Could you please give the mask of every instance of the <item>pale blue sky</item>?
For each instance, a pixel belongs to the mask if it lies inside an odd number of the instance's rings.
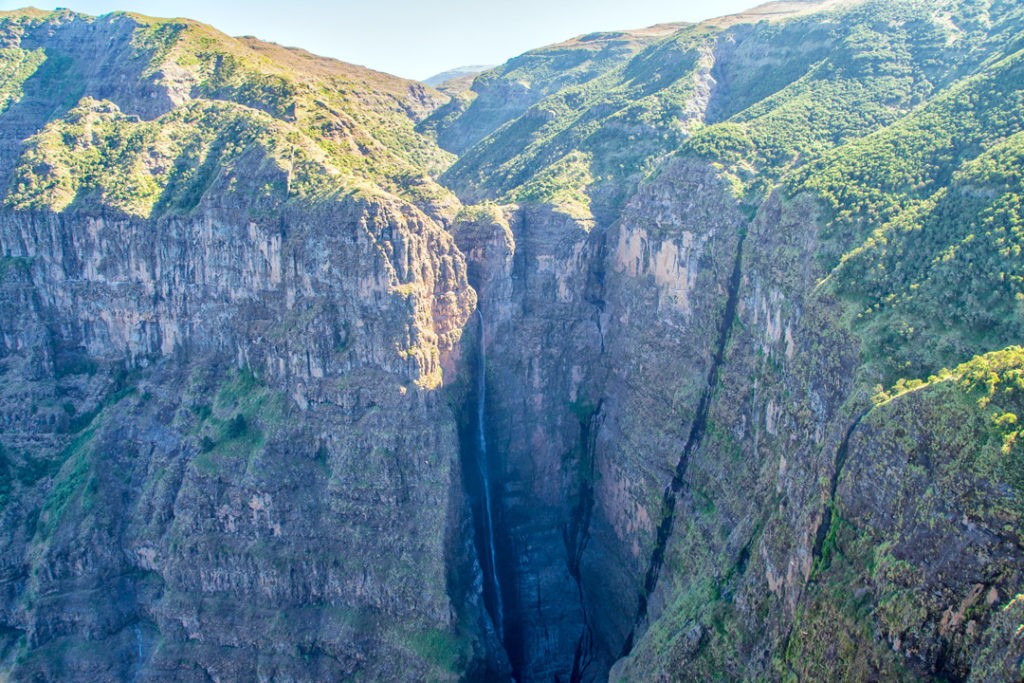
[[[515,0],[251,0],[247,2],[223,2],[216,0],[64,0],[58,4],[34,3],[45,10],[60,6],[94,15],[116,10],[129,10],[157,17],[184,16],[208,23],[231,35],[250,35],[410,78],[425,78],[455,66],[483,64],[497,64],[525,51],[592,31],[637,28],[663,22],[694,21],[736,12],[761,4],[761,0]],[[26,2],[0,0],[0,10],[22,7]]]

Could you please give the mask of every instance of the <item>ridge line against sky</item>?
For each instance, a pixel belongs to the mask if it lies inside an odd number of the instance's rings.
[[[441,72],[469,64],[499,64],[523,52],[591,32],[636,29],[660,23],[697,21],[742,11],[762,3],[757,0],[634,0],[628,2],[604,0],[530,0],[486,2],[482,0],[395,0],[341,1],[292,0],[288,2],[261,0],[243,3],[190,0],[65,0],[59,4],[37,3],[30,4],[46,11],[61,7],[92,15],[122,10],[158,17],[185,17],[206,23],[232,36],[249,35],[408,78],[424,79]],[[18,9],[31,3],[0,0],[0,10]]]

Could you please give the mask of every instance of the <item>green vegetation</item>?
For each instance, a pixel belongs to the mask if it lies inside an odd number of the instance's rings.
[[[866,356],[883,360],[887,383],[898,377],[926,376],[940,368],[982,350],[1004,346],[1022,338],[1024,326],[1024,266],[1019,256],[1024,243],[1024,180],[1020,171],[1024,157],[1024,134],[1018,133],[996,144],[955,173],[946,186],[875,231],[862,245],[845,256],[831,283],[845,297],[855,313],[854,328],[865,340]]]
[[[43,505],[36,533],[42,538],[47,538],[53,534],[71,503],[75,500],[84,513],[93,503],[88,485],[91,477],[94,438],[96,433],[96,428],[90,428],[76,438],[63,453],[60,459],[63,462]]]
[[[443,178],[467,194],[509,201],[565,203],[567,194],[577,206],[588,206],[580,194],[599,202],[597,213],[619,202],[670,153],[702,157],[756,186],[760,196],[793,169],[807,169],[790,181],[792,186],[812,186],[824,197],[849,183],[846,176],[831,185],[827,174],[848,169],[846,161],[811,163],[831,150],[895,123],[970,68],[984,42],[1020,19],[1010,8],[981,19],[976,2],[948,0],[940,12],[932,2],[870,2],[832,11],[838,29],[826,28],[820,15],[748,25],[748,32],[726,33],[740,45],[733,51],[721,47],[723,40],[713,24],[686,27],[610,59],[595,59],[585,40],[573,41],[529,54],[487,74],[473,86],[478,98],[449,126],[473,130],[482,115],[504,89],[526,88],[531,106],[494,125],[490,135],[468,149]],[[1020,109],[1012,97],[1000,105],[1007,115]],[[770,51],[772,59],[755,57]]]
[[[212,187],[249,198],[264,196],[256,213],[273,210],[287,200],[321,200],[344,192],[387,192],[426,207],[451,202],[450,194],[431,179],[451,164],[452,157],[415,130],[416,122],[443,96],[430,92],[417,94],[409,82],[360,68],[250,39],[233,39],[199,23],[183,20],[166,21],[121,13],[104,19],[134,26],[130,48],[149,64],[141,75],[164,83],[179,104],[159,118],[144,121],[127,113],[135,103],[120,100],[124,113],[112,102],[81,99],[80,67],[68,53],[0,49],[0,110],[19,98],[29,83],[40,108],[53,109],[52,119],[33,140],[19,164],[7,204],[19,209],[113,209],[138,217],[192,210]],[[0,17],[0,34],[10,34],[13,40],[47,22],[67,20],[66,11],[51,14],[16,13]],[[236,185],[220,188],[218,178],[234,174]]]
[[[35,73],[47,58],[42,48],[30,51],[12,47],[0,48],[0,113],[4,112],[12,103],[20,100],[23,94],[23,88],[25,81]]]
[[[473,89],[459,94],[451,102],[422,124],[421,130],[434,132],[444,147],[460,155],[505,124],[518,118],[534,105],[562,90],[586,85],[626,62],[643,48],[657,41],[667,31],[636,31],[638,32],[595,33],[554,45],[530,51],[480,75],[473,83]]]
[[[195,208],[212,187],[256,211],[277,206],[289,196],[306,200],[323,199],[361,183],[352,177],[347,184],[339,180],[340,172],[327,164],[325,154],[303,138],[290,138],[286,126],[259,112],[227,103],[198,100],[185,105],[150,123],[122,114],[113,104],[86,98],[63,119],[53,122],[32,139],[15,174],[12,190],[5,201],[14,208],[26,210],[110,207],[129,215],[147,218],[155,214],[187,212]]]
[[[99,193],[98,200],[132,214],[148,216],[161,188],[157,179],[140,166],[159,133],[157,126],[143,124],[124,116],[112,105],[86,99],[62,121],[55,123],[39,134],[23,158],[14,187],[6,202],[18,209],[49,208],[59,211],[70,205],[80,193]]]
[[[155,53],[148,70],[153,74],[171,64],[181,68],[202,99],[228,101],[259,110],[288,125],[282,129],[283,136],[299,148],[318,147],[331,165],[343,175],[378,185],[395,194],[417,201],[429,201],[447,194],[429,178],[450,165],[452,158],[414,130],[418,115],[415,108],[429,106],[414,100],[409,83],[383,74],[250,39],[232,39],[211,28],[194,22],[172,23],[137,17],[143,24],[136,34],[136,44]]]
[[[835,217],[826,228],[825,235],[849,243],[865,236],[863,227],[884,224],[915,202],[928,199],[944,185],[958,167],[998,141],[1021,130],[1024,125],[1024,79],[1024,53],[1019,53],[943,93],[913,114],[888,128],[839,148],[796,176],[794,188],[805,188],[815,192],[835,213]]]
[[[875,679],[898,681],[916,680],[900,660],[885,644],[874,637],[871,626],[871,600],[862,576],[851,568],[851,562],[842,564],[842,570],[833,570],[827,582],[812,585],[808,598],[798,612],[784,652],[775,660],[775,668],[785,681],[826,680],[854,682]]]
[[[824,232],[839,243],[823,252],[833,265],[869,226],[887,220],[918,198],[927,197],[947,179],[934,171],[956,165],[954,155],[970,160],[975,151],[1019,127],[1020,100],[1014,55],[986,65],[984,74],[961,82],[905,121],[901,119],[956,78],[970,73],[982,44],[1020,24],[1019,11],[1004,7],[982,19],[976,2],[947,2],[948,17],[930,3],[909,2],[894,4],[873,2],[839,11],[844,33],[837,37],[825,32],[818,17],[757,25],[744,39],[746,45],[770,44],[776,58],[767,64],[722,60],[714,76],[729,86],[728,96],[709,105],[710,113],[729,119],[700,129],[687,140],[686,130],[699,124],[687,112],[697,96],[702,54],[710,40],[706,27],[687,28],[621,63],[604,63],[604,71],[575,82],[553,81],[545,63],[526,60],[505,74],[498,70],[476,88],[484,98],[492,81],[501,78],[552,89],[527,111],[466,152],[445,178],[471,195],[521,202],[546,202],[597,212],[618,200],[666,154],[674,150],[711,161],[751,188],[755,200],[784,178],[792,192],[807,188],[826,201],[837,215]],[[568,43],[559,50],[581,49]]]
[[[999,503],[1012,505],[1017,515],[1024,515],[1024,426],[1020,423],[1024,414],[1024,347],[1013,346],[1002,350],[976,357],[952,370],[943,369],[927,380],[899,381],[891,390],[879,392],[875,397],[879,405],[885,405],[912,392],[921,392],[944,409],[936,410],[942,416],[961,416],[936,423],[936,429],[947,426],[951,429],[958,429],[964,412],[975,413],[982,424],[980,434],[975,437],[975,448],[964,448],[969,458],[954,463],[959,475],[1005,483],[1015,492],[1013,499]]]
[[[981,630],[1009,596],[982,593],[970,585],[959,585],[922,571],[921,557],[938,537],[948,544],[962,543],[967,522],[947,523],[951,513],[983,528],[993,529],[1019,543],[1024,505],[1024,450],[1017,418],[1024,406],[1024,348],[1016,346],[977,357],[923,381],[899,381],[891,390],[878,392],[876,407],[862,420],[852,466],[859,468],[848,480],[855,489],[859,478],[886,478],[886,506],[877,508],[859,496],[836,500],[834,521],[809,585],[810,599],[798,615],[784,656],[775,666],[802,679],[826,676],[848,680],[917,678],[900,654],[944,646],[948,660],[973,659]],[[993,577],[1007,569],[1004,561],[994,560],[985,566]],[[957,567],[970,561],[962,560],[943,566]],[[888,504],[900,514],[890,519]]]
[[[211,404],[196,404],[191,411],[195,419],[191,430],[199,445],[199,453],[193,460],[193,464],[206,474],[215,474],[240,467],[247,469],[265,448],[264,429],[277,427],[283,419],[285,410],[283,398],[260,382],[249,369],[235,371],[219,385]]]
[[[471,654],[471,644],[466,640],[447,630],[434,628],[410,634],[407,639],[407,644],[409,648],[416,656],[434,666],[441,672],[455,676],[465,671]]]
[[[508,201],[548,202],[569,205],[586,212],[590,203],[586,198],[611,194],[621,200],[628,190],[628,185],[653,170],[656,159],[680,144],[690,127],[687,109],[696,87],[693,75],[700,58],[700,46],[709,38],[705,33],[686,33],[664,39],[626,62],[619,58],[597,62],[599,73],[588,71],[586,78],[567,85],[560,79],[550,82],[543,67],[527,75],[520,71],[533,64],[523,64],[517,72],[491,76],[512,79],[513,75],[542,89],[563,86],[538,101],[519,116],[467,151],[443,177],[447,183]],[[586,43],[567,44],[563,49],[588,54]]]
[[[586,190],[593,181],[589,168],[590,156],[580,152],[571,152],[564,158],[545,169],[536,177],[513,192],[510,197],[515,202],[549,203],[571,215],[578,218],[590,218],[590,198]]]
[[[825,35],[819,17],[758,26],[749,42],[786,46],[778,50],[782,63],[722,65],[730,90],[729,99],[721,105],[731,118],[710,128],[710,141],[696,136],[683,149],[720,162],[728,168],[738,164],[750,166],[775,181],[789,169],[804,165],[830,149],[896,121],[934,89],[934,81],[942,78],[961,60],[960,47],[945,47],[948,29],[934,16],[934,7],[913,3],[892,4],[872,2],[842,12],[843,34]]]

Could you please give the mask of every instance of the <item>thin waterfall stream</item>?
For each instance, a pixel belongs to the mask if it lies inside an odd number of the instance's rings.
[[[476,412],[477,460],[483,496],[483,512],[484,542],[487,547],[485,574],[485,602],[488,594],[492,596],[490,602],[492,616],[499,639],[504,643],[504,609],[501,582],[499,578],[496,548],[494,482],[491,471],[490,455],[488,448],[486,424],[486,346],[484,336],[485,325],[482,313],[478,308],[477,313],[479,330],[476,378],[477,397],[476,404]],[[489,583],[490,591],[486,590]]]
[[[564,466],[581,479],[565,490],[573,501],[555,509],[524,509],[518,469],[508,463],[508,425],[521,416],[508,416],[508,370],[504,340],[495,336],[494,320],[489,322],[488,311],[478,308],[474,319],[477,335],[468,348],[476,352],[467,358],[470,375],[468,389],[459,419],[463,483],[472,515],[473,539],[477,568],[474,580],[494,637],[503,648],[482,680],[507,680],[541,683],[596,680],[593,673],[605,665],[588,617],[580,568],[581,559],[589,539],[589,524],[593,503],[592,483],[596,427],[601,405],[581,419],[578,441],[565,457],[574,461]],[[529,533],[542,540],[526,545],[519,545]]]

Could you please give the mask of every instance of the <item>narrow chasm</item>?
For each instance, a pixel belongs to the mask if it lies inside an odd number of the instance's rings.
[[[581,683],[592,678],[596,674],[600,676],[606,673],[607,663],[602,661],[595,643],[593,627],[585,596],[581,570],[582,557],[590,538],[590,523],[594,504],[595,456],[597,431],[603,402],[599,402],[595,409],[580,419],[579,463],[577,482],[578,487],[570,520],[564,529],[564,535],[569,573],[576,585],[577,595],[583,616],[583,622],[573,656],[570,683]]]
[[[869,411],[865,410],[858,414],[846,431],[837,449],[833,471],[830,481],[829,498],[823,513],[822,519],[815,536],[815,542],[812,552],[812,560],[815,566],[821,560],[825,543],[831,532],[838,485],[844,469],[848,453],[849,443],[854,432]]]
[[[460,436],[463,482],[471,507],[474,533],[474,543],[481,570],[483,601],[496,635],[508,654],[518,650],[515,623],[509,616],[515,614],[511,553],[502,522],[501,501],[502,492],[501,463],[497,461],[495,449],[489,447],[491,439],[488,428],[487,385],[487,362],[484,319],[482,311],[477,310],[477,330],[471,386],[463,411]]]

